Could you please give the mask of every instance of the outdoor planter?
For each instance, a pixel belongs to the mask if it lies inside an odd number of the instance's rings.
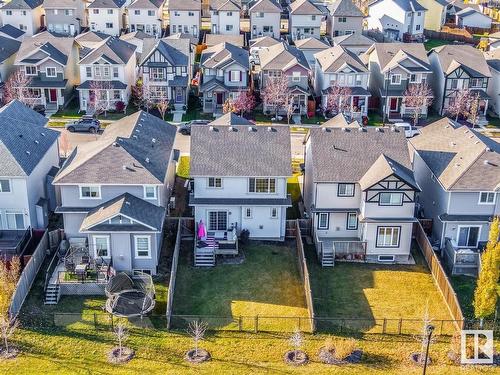
[[[292,350],[294,351],[289,351],[285,353],[284,360],[286,364],[297,366],[303,365],[307,364],[309,359],[307,354],[304,351],[300,350]]]
[[[1,349],[0,352],[0,359],[2,359],[7,360],[16,358],[19,355],[20,351],[15,347],[9,347],[9,349],[7,352],[5,349]]]
[[[204,349],[200,349],[196,350],[197,349],[191,349],[186,353],[185,358],[188,362],[193,363],[200,363],[211,360],[211,356],[209,352]]]
[[[363,351],[359,349],[354,350],[350,354],[343,358],[339,359],[335,357],[335,350],[329,350],[324,347],[322,347],[319,352],[319,357],[322,362],[326,364],[335,365],[351,364],[355,364],[360,362],[362,357]]]
[[[410,356],[411,361],[415,364],[420,365],[418,366],[423,366],[424,362],[424,359],[422,358],[421,357],[422,354],[418,352],[419,353],[412,353]],[[430,365],[432,362],[430,355],[427,359],[427,365]]]
[[[136,352],[132,349],[127,347],[123,347],[120,354],[120,348],[118,347],[113,347],[108,353],[108,361],[115,364],[120,364],[129,362],[134,356]]]

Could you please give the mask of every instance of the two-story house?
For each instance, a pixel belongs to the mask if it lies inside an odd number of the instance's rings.
[[[447,14],[447,9],[450,3],[450,0],[417,0],[421,5],[427,9],[425,17],[424,25],[425,29],[435,31],[440,31],[442,27],[446,22]]]
[[[20,41],[26,36],[26,33],[18,28],[13,26],[10,24],[6,24],[0,27],[0,36],[3,36],[12,39]]]
[[[423,41],[423,37],[426,9],[416,0],[375,0],[370,3],[368,9],[368,29],[377,30],[383,33],[384,37],[394,41],[403,41],[407,42],[414,41]]]
[[[257,126],[233,113],[228,113],[206,126],[193,126],[191,130],[190,175],[194,182],[194,192],[190,195],[189,203],[194,209],[196,224],[206,227],[206,235],[197,242],[195,254],[195,265],[215,265],[215,255],[227,253],[232,250],[237,251],[236,238],[242,230],[248,230],[250,238],[256,239],[284,241],[285,236],[286,208],[291,206],[291,198],[287,193],[286,184],[287,178],[292,174],[290,157],[291,147],[289,127],[280,125],[271,127]],[[210,258],[208,263],[201,263],[203,256]]]
[[[281,13],[283,10],[280,4],[274,0],[258,0],[249,8],[250,20],[250,29],[252,39],[264,36],[269,36],[278,39],[280,38],[281,18]]]
[[[443,114],[447,113],[449,105],[460,90],[469,89],[471,93],[479,96],[480,101],[478,111],[480,115],[485,115],[488,107],[489,98],[487,91],[489,80],[491,73],[483,53],[479,50],[469,45],[447,45],[433,48],[428,54],[429,59],[433,73],[433,77],[432,82],[435,95],[434,107],[438,113]]]
[[[316,61],[314,73],[314,87],[316,96],[321,97],[322,108],[326,111],[336,110],[335,112],[342,113],[351,119],[361,120],[362,116],[366,116],[368,109],[368,100],[371,95],[368,89],[369,78],[370,72],[358,56],[340,46],[336,46],[320,52],[314,55]],[[339,93],[338,87],[345,88],[344,93],[349,95],[348,99],[337,97]],[[341,105],[336,105],[332,108],[329,108],[332,100],[338,100]],[[337,108],[340,106],[344,107],[344,100],[347,108]]]
[[[221,114],[224,102],[228,99],[235,100],[239,96],[240,92],[248,90],[249,61],[249,54],[245,49],[235,46],[229,43],[223,43],[203,50],[201,55],[200,66],[202,76],[199,90],[203,97],[203,111],[208,113]]]
[[[43,5],[45,12],[45,21],[47,28],[50,32],[54,32],[60,35],[74,36],[80,33],[83,27],[87,27],[87,16],[85,2],[80,0],[44,0]]]
[[[80,84],[77,88],[79,95],[80,110],[89,113],[93,113],[98,110],[115,109],[117,102],[122,102],[127,106],[130,95],[131,88],[136,82],[136,70],[137,62],[135,54],[135,45],[126,42],[116,37],[108,37],[97,44],[91,49],[85,50],[79,62],[80,74]]]
[[[167,100],[177,106],[183,107],[187,105],[190,84],[192,76],[192,64],[190,47],[191,48],[189,39],[161,39],[157,40],[149,38],[144,41],[142,57],[139,66],[143,84],[152,101]]]
[[[173,148],[176,132],[175,126],[167,124],[158,117],[139,111],[107,126],[104,132],[98,140],[77,146],[63,165],[54,180],[54,184],[60,192],[61,203],[55,211],[63,215],[65,235],[68,239],[77,238],[85,238],[92,258],[103,258],[118,271],[132,272],[136,270],[156,274],[159,254],[161,249],[163,224],[175,177],[176,153]]]
[[[292,40],[314,37],[316,38],[320,38],[320,30],[323,17],[323,12],[314,4],[309,0],[296,0],[291,3],[289,7],[289,33],[291,36]]]
[[[326,40],[313,37],[309,38],[299,39],[294,41],[295,46],[303,53],[309,65],[311,71],[314,72],[315,63],[315,59],[314,55],[319,52],[323,51],[331,47]]]
[[[352,0],[335,0],[327,4],[327,8],[328,10],[326,26],[327,34],[331,38],[353,34],[361,34],[363,30],[363,23],[364,15],[362,11],[354,4]]]
[[[14,70],[14,64],[16,55],[21,45],[20,41],[6,37],[0,35],[0,45],[2,46],[0,50],[0,87],[7,80],[9,76]],[[0,97],[2,94],[0,92]]]
[[[90,31],[102,32],[114,36],[119,36],[122,30],[126,27],[126,22],[125,16],[126,10],[126,6],[130,4],[130,0],[95,0],[87,5],[88,13],[88,22]]]
[[[170,0],[168,5],[169,13],[169,22],[170,34],[182,33],[191,35],[196,38],[199,38],[201,26],[201,8],[202,10],[201,0]]]
[[[211,30],[212,34],[233,35],[240,35],[240,24],[241,0],[215,0],[210,2]]]
[[[323,266],[333,266],[335,261],[347,260],[375,262],[406,263],[411,261],[412,228],[414,223],[415,195],[419,188],[415,181],[411,167],[410,156],[404,132],[388,128],[323,127],[310,129],[305,141],[304,206],[312,220],[313,236],[319,259]]]
[[[5,25],[10,24],[26,33],[26,36],[31,36],[37,33],[43,25],[44,11],[42,5],[44,0],[13,0],[2,5],[0,9],[2,23]]]
[[[412,84],[426,84],[430,86],[430,77],[432,72],[427,53],[423,45],[418,43],[376,43],[366,52],[364,57],[368,63],[368,67],[371,73],[369,86],[372,96],[380,99],[381,110],[392,122],[406,117],[410,117],[415,110],[405,105],[404,97],[407,90]],[[429,105],[427,102],[420,108],[420,117],[426,119]]]
[[[491,29],[492,23],[492,18],[481,11],[481,10],[470,7],[468,7],[456,13],[455,17],[455,21],[456,25],[460,28],[464,28],[468,27],[475,28],[480,28],[488,30]]]
[[[305,115],[307,112],[307,101],[311,92],[309,84],[311,73],[308,63],[302,51],[295,47],[283,42],[263,49],[259,51],[260,66],[259,81],[261,91],[265,88],[269,80],[283,75],[287,77],[289,92],[284,94],[290,94],[294,115]],[[264,113],[269,113],[277,111],[273,104],[264,101],[263,106]],[[287,109],[282,107],[277,109],[279,114],[287,114]]]
[[[500,51],[498,48],[485,53],[485,57],[488,65],[490,69],[491,77],[488,86],[487,92],[491,99],[489,100],[490,108],[495,115],[500,117]]]
[[[0,152],[2,156],[0,162],[0,223],[2,230],[2,242],[8,240],[10,231],[22,231],[28,228],[45,228],[48,223],[48,211],[53,211],[56,203],[54,190],[50,183],[59,165],[59,159],[58,142],[59,132],[46,128],[48,119],[24,105],[20,101],[14,100],[0,109]]]
[[[457,124],[446,117],[422,128],[421,133],[410,140],[410,144],[414,152],[413,167],[416,179],[423,192],[417,197],[421,216],[432,220],[432,237],[443,256],[448,266],[452,267],[452,273],[476,274],[479,266],[478,251],[487,242],[492,218],[500,214],[499,202],[500,198],[500,144],[466,126]]]
[[[157,38],[161,36],[163,27],[163,13],[165,0],[135,0],[127,7],[128,25],[129,32],[134,32],[138,31],[143,32],[150,36]]]
[[[78,53],[74,38],[70,37],[57,37],[46,31],[30,37],[24,38],[18,52],[14,63],[16,67],[24,71],[25,75],[29,78],[30,95],[29,99],[32,105],[40,105],[44,106],[46,110],[54,111],[63,106],[71,99],[73,87],[78,83],[77,58]]]

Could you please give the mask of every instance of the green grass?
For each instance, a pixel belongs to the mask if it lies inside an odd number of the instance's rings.
[[[426,42],[424,42],[424,46],[427,51],[431,50],[430,49],[444,45],[450,44],[450,42],[445,40],[434,39],[430,39]]]
[[[256,124],[267,124],[271,123],[284,124],[288,124],[288,120],[286,116],[281,116],[284,118],[280,121],[270,121],[274,116],[274,114],[268,116],[264,114],[260,111],[255,110],[253,114]],[[301,116],[301,123],[310,125],[312,124],[316,124],[325,122],[324,117],[315,115],[309,118],[306,116]],[[292,119],[290,119],[290,125],[294,125]]]
[[[473,300],[474,292],[476,285],[476,278],[473,277],[460,275],[461,276],[451,276],[450,281],[457,296],[459,302],[462,309],[462,312],[465,318],[474,318]]]
[[[500,128],[500,119],[499,117],[495,117],[487,116],[488,123],[489,124],[485,126],[488,128]]]
[[[192,267],[192,247],[188,246],[182,249],[177,275],[174,305],[174,314],[185,315],[205,315],[225,317],[232,317],[245,316],[252,317],[256,315],[276,317],[308,317],[304,292],[301,282],[294,248],[283,244],[260,243],[252,241],[247,245],[240,245],[240,249],[243,253],[245,258],[243,264],[219,264],[209,269]],[[259,326],[264,330],[279,330],[288,329],[292,331],[297,324],[297,320],[260,319]],[[224,327],[229,323],[225,320],[215,320],[211,324]],[[244,321],[245,327],[253,325],[253,318]]]
[[[288,178],[287,183],[287,193],[291,195],[292,203],[292,207],[287,208],[287,219],[295,219],[300,218],[299,202],[302,200],[301,192],[298,178],[298,174],[296,174],[292,177]]]
[[[61,109],[51,116],[51,118],[56,119],[74,119],[79,118],[85,113],[79,111],[79,103],[77,99],[74,99],[64,108]],[[97,119],[103,120],[114,121],[120,119],[133,113],[137,112],[137,108],[130,103],[127,108],[125,113],[121,112],[117,113],[109,112],[105,115],[106,114],[101,114]]]
[[[190,170],[190,157],[185,155],[180,157],[179,162],[177,169],[177,176],[187,179],[189,178]]]
[[[377,113],[369,113],[368,116],[368,124],[371,126],[383,126],[383,119],[381,115]]]

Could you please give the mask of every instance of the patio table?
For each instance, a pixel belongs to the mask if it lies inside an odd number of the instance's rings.
[[[75,268],[75,272],[79,279],[80,278],[82,282],[85,279],[87,267],[89,265],[85,264],[78,264]]]

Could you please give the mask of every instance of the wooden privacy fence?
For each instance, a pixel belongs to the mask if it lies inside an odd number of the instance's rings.
[[[309,273],[304,251],[301,232],[300,224],[298,218],[295,223],[296,223],[296,244],[300,274],[302,281],[305,293],[309,317],[309,322],[311,326],[311,332],[315,332],[315,316],[314,309]]]
[[[437,31],[424,29],[424,33],[425,37],[431,39],[439,39],[449,41],[456,41],[464,43],[476,45],[478,41],[475,40],[470,33],[469,33],[464,29],[452,29],[447,27],[443,27],[442,31]]]
[[[182,219],[179,219],[177,224],[176,239],[174,247],[170,277],[168,289],[167,300],[166,314],[167,322],[167,329],[170,329],[172,312],[175,286],[177,268],[178,264],[180,249],[181,239]]]
[[[440,291],[444,298],[453,319],[456,324],[458,329],[462,329],[464,324],[464,317],[455,292],[437,256],[434,252],[432,247],[420,223],[418,222],[413,225],[413,233],[425,259],[433,277]]]

